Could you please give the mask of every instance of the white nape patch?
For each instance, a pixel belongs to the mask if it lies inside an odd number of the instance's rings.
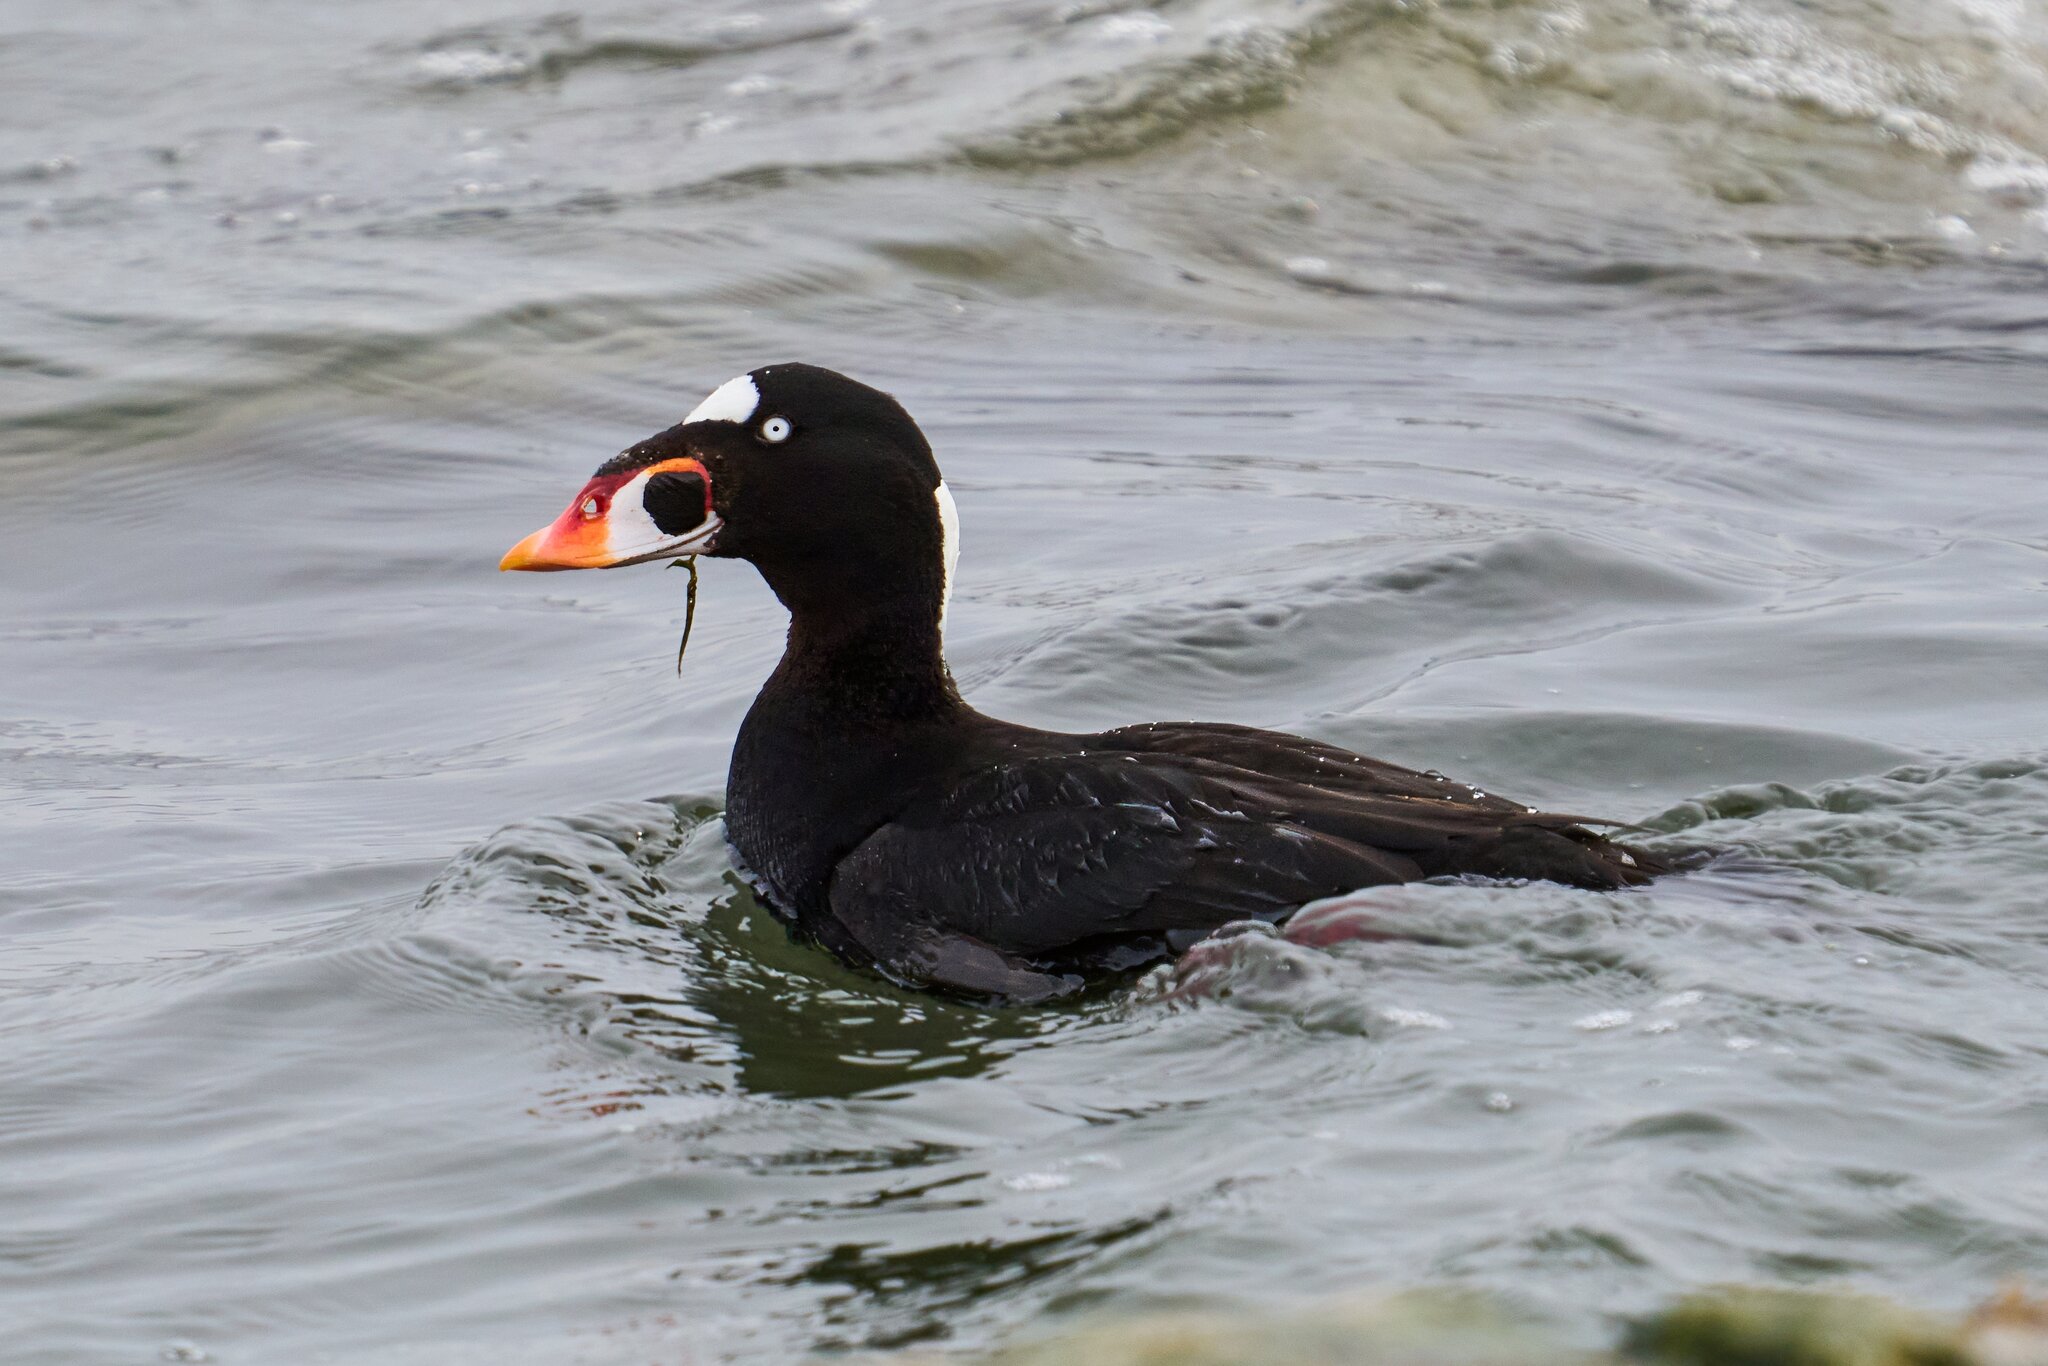
[[[954,499],[945,483],[941,481],[936,487],[934,495],[942,531],[943,577],[940,627],[943,632],[959,550],[958,514]]]
[[[702,421],[726,421],[743,424],[751,420],[760,404],[760,393],[751,376],[743,375],[723,383],[694,408],[683,421],[687,424]]]

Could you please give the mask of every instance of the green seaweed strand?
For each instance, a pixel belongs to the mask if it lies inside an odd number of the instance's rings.
[[[682,567],[688,570],[689,577],[686,598],[686,616],[676,659],[677,675],[681,675],[683,662],[693,627],[698,591],[698,572],[695,555],[691,555],[672,562],[670,567]]]

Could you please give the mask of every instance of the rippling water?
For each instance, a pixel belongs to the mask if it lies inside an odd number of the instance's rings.
[[[2048,16],[2017,0],[1448,3],[861,3],[598,7],[18,4],[0,28],[0,793],[0,1326],[13,1361],[622,1362],[664,1353],[771,1362],[827,1347],[987,1343],[1052,1314],[1386,1285],[1469,1283],[1547,1313],[1583,1337],[1699,1282],[1846,1280],[1936,1306],[2048,1267],[2048,917],[2048,494]],[[990,1013],[901,993],[789,941],[732,875],[717,814],[729,737],[779,645],[779,611],[744,566],[710,564],[689,661],[673,675],[679,575],[497,576],[494,560],[601,460],[748,366],[795,357],[892,388],[926,425],[959,498],[966,547],[949,631],[961,684],[989,711],[1053,727],[1196,715],[1292,728],[1548,804],[1613,814],[1741,855],[1636,893],[1439,885],[1378,894],[1412,936],[1322,949],[1248,935],[1182,971],[1054,1009]]]

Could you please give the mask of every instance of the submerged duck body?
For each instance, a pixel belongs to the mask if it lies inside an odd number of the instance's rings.
[[[922,434],[894,398],[828,370],[795,364],[768,366],[721,386],[682,423],[605,463],[558,520],[506,554],[505,569],[599,568],[700,553],[751,560],[792,614],[787,649],[740,726],[727,783],[727,837],[771,906],[837,954],[911,984],[991,998],[1037,1000],[1077,990],[1091,971],[1128,967],[1170,953],[1232,920],[1279,921],[1306,902],[1363,888],[1447,876],[1550,880],[1594,889],[1636,885],[1664,870],[1651,858],[1590,831],[1584,818],[1548,813],[1306,738],[1234,725],[1175,721],[1071,735],[1012,724],[978,713],[961,698],[945,665],[940,636],[957,544],[953,503]]]

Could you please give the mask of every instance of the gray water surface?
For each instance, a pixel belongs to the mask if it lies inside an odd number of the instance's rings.
[[[843,1346],[983,1345],[1065,1313],[1417,1284],[1478,1286],[1598,1340],[1622,1317],[1708,1281],[1849,1282],[1941,1308],[2048,1267],[2048,740],[2048,344],[2048,17],[2021,3],[1302,4],[796,3],[747,7],[19,3],[0,27],[0,1164],[0,1337],[19,1363],[780,1361]],[[1196,1000],[1160,978],[1044,1010],[985,1011],[901,992],[791,941],[733,875],[717,814],[731,734],[780,645],[781,612],[746,566],[708,562],[691,654],[676,677],[680,574],[498,576],[495,559],[607,458],[745,368],[787,358],[830,364],[896,392],[926,427],[961,506],[964,546],[948,642],[962,688],[987,711],[1054,728],[1192,716],[1278,726],[1745,856],[1635,893],[1440,885],[1383,894],[1415,937],[1313,950],[1254,935],[1213,956]]]

